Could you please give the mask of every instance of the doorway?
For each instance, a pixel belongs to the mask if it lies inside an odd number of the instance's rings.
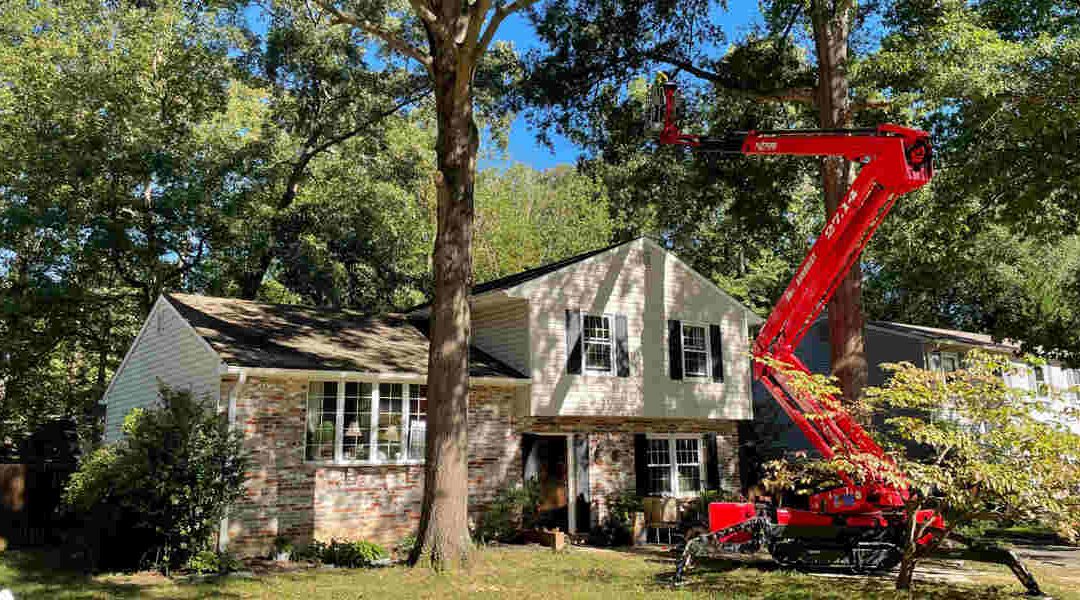
[[[565,532],[569,530],[569,491],[568,482],[569,468],[567,438],[565,435],[548,435],[522,434],[523,477],[527,481],[535,478],[539,484],[538,527],[557,528]]]

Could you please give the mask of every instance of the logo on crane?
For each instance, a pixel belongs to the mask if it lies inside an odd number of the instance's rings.
[[[778,148],[778,143],[774,141],[760,141],[755,143],[755,150],[765,152],[776,151]]]

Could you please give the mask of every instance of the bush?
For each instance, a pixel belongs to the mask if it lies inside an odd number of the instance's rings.
[[[295,560],[313,562],[350,568],[374,566],[378,562],[389,557],[387,551],[381,546],[375,543],[361,540],[353,541],[332,539],[329,543],[314,541],[309,545],[295,551],[293,555]]]
[[[202,550],[190,556],[185,566],[187,570],[199,574],[225,574],[239,570],[243,564],[233,554],[226,552],[222,553],[209,550]]]
[[[534,527],[538,518],[537,509],[539,502],[539,483],[535,478],[527,481],[521,486],[509,486],[500,491],[488,506],[473,534],[474,539],[479,543],[488,543],[496,541],[505,542],[515,540],[522,529]]]
[[[594,545],[603,546],[617,546],[626,545],[631,543],[634,514],[644,510],[644,504],[641,497],[631,490],[624,490],[609,497],[607,502],[608,514],[604,521],[590,533],[589,542]]]
[[[395,554],[400,557],[408,557],[419,542],[419,540],[416,534],[409,534],[398,542],[395,546],[394,549]]]
[[[242,494],[243,475],[247,465],[239,432],[230,432],[223,418],[207,409],[188,392],[174,392],[163,386],[160,391],[161,407],[134,411],[124,420],[124,439],[87,455],[67,485],[64,500],[81,517],[85,525],[80,542],[90,555],[92,566],[122,569],[153,567],[168,572],[207,547],[227,507]]]

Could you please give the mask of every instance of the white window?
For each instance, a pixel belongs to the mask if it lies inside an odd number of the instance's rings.
[[[929,358],[930,366],[930,370],[942,373],[950,373],[960,369],[960,359],[958,354],[954,352],[935,352],[931,353]]]
[[[702,457],[701,437],[694,435],[650,435],[647,440],[648,444],[646,453],[647,467],[649,477],[648,488],[650,495],[690,496],[701,491],[704,478],[704,461]]]
[[[314,381],[309,384],[305,452],[305,460],[341,463],[389,463],[422,461],[424,457],[424,441],[427,409],[426,386],[412,384],[345,381]]]
[[[584,371],[598,373],[612,373],[614,369],[614,362],[612,320],[609,315],[583,315]]]
[[[710,376],[709,367],[709,349],[708,330],[707,326],[681,323],[683,368],[684,377],[706,377]]]

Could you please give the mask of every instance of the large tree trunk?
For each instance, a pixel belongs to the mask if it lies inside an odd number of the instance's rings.
[[[854,10],[849,2],[839,0],[832,11],[826,2],[818,0],[811,11],[818,65],[818,86],[816,102],[821,127],[829,129],[849,126],[848,39]],[[850,404],[858,403],[867,382],[868,371],[865,353],[864,329],[865,323],[861,298],[862,273],[857,262],[837,289],[828,306],[829,332],[832,372],[838,379],[845,401]],[[827,217],[831,217],[839,205],[852,180],[851,164],[839,157],[829,157],[822,160],[822,173]]]
[[[437,231],[434,252],[435,293],[432,308],[428,373],[428,392],[429,402],[424,493],[417,547],[410,558],[412,564],[426,563],[437,569],[450,568],[461,564],[467,557],[470,545],[467,508],[469,492],[467,458],[470,315],[468,300],[472,277],[473,200],[475,168],[479,137],[473,118],[471,83],[457,81],[458,67],[451,39],[436,41],[432,43],[438,130]],[[471,75],[471,68],[463,71]]]

